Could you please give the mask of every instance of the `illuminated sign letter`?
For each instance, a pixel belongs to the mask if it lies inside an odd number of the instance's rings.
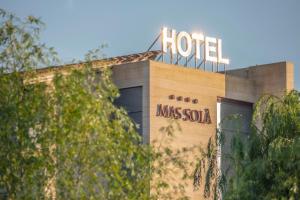
[[[174,54],[176,54],[176,30],[172,29],[171,32],[171,37],[168,36],[168,30],[165,26],[165,28],[163,28],[162,34],[162,38],[163,52],[166,53],[167,53],[168,45],[169,42],[171,45],[171,52]]]
[[[194,52],[195,58],[201,60],[201,56],[202,46],[200,46],[204,43],[203,61],[208,61],[214,63],[229,64],[229,58],[222,58],[222,40],[212,37],[207,37],[200,33],[194,33],[191,35],[185,31],[181,31],[177,35],[176,30],[164,27],[161,34],[162,42],[162,49],[163,53],[167,53],[170,46],[171,54],[179,54],[180,56],[187,57],[191,56],[193,50]],[[195,43],[195,46],[192,45]],[[172,63],[172,56],[171,61]],[[178,59],[177,62],[178,64]]]
[[[192,48],[192,39],[190,35],[186,32],[183,31],[179,33],[177,37],[177,49],[179,53],[180,54],[185,57],[187,57],[191,54]],[[185,38],[186,42],[186,50],[183,50],[182,45],[181,47],[182,41],[183,38]]]
[[[201,41],[204,41],[204,37],[203,34],[199,34],[193,33],[192,35],[192,39],[196,40],[195,41],[195,42],[196,58],[199,59],[201,59],[200,51],[200,47]]]
[[[218,62],[221,63],[225,64],[229,64],[229,59],[223,58],[222,57],[222,40],[220,39],[219,38],[217,44],[218,50],[218,54],[217,52],[218,58]]]
[[[205,60],[207,61],[216,62],[218,61],[216,55],[217,57],[217,49],[216,47],[217,43],[217,39],[212,37],[205,37]],[[210,55],[210,53],[214,53],[214,55]],[[211,44],[215,44],[216,45],[211,45]]]

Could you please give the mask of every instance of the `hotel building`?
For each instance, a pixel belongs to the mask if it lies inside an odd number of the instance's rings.
[[[239,69],[221,71],[211,70],[206,66],[206,70],[190,67],[157,61],[161,51],[149,51],[144,53],[136,54],[108,59],[112,63],[113,80],[119,89],[121,96],[116,100],[116,104],[125,108],[130,116],[140,127],[138,131],[142,135],[144,142],[150,143],[154,140],[159,139],[161,133],[159,129],[168,125],[168,119],[172,119],[177,121],[182,129],[173,142],[175,147],[189,147],[195,145],[205,145],[210,137],[215,135],[217,128],[221,128],[229,137],[234,132],[234,128],[231,123],[224,123],[219,127],[221,120],[233,114],[237,114],[241,115],[241,132],[245,134],[249,133],[249,126],[251,119],[254,105],[262,95],[269,94],[280,96],[286,92],[293,89],[293,79],[294,75],[293,70],[293,64],[289,62],[282,62],[237,68]],[[187,188],[187,192],[191,199],[202,199],[202,190],[194,191],[192,182]],[[52,68],[41,70],[40,79],[50,79],[53,74]],[[226,142],[222,151],[222,156],[229,148],[229,142]],[[221,158],[221,168],[227,165],[225,158]],[[97,68],[97,60],[92,64]]]

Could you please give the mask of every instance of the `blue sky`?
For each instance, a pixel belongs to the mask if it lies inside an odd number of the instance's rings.
[[[199,0],[184,0],[180,1],[158,0],[147,1],[137,0],[57,0],[0,0],[0,7],[12,12],[21,17],[32,15],[40,17],[46,24],[46,28],[42,33],[42,41],[56,49],[62,59],[67,62],[73,59],[82,59],[87,51],[95,48],[102,44],[108,44],[105,53],[108,57],[146,51],[159,32],[161,27],[166,26],[181,31],[193,32],[200,31],[209,36],[221,38],[223,42],[223,56],[230,58],[230,69],[287,60],[295,63],[295,88],[300,91],[300,0],[250,0],[246,1],[238,0],[209,0],[205,1]]]

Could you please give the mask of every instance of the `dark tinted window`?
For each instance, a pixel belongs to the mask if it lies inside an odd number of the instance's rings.
[[[129,115],[139,127],[138,130],[139,133],[142,134],[142,86],[138,86],[140,87],[135,87],[120,89],[120,96],[119,98],[115,100],[115,104],[120,107],[122,107],[126,109]]]

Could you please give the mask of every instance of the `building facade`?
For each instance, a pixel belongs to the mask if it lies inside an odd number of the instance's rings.
[[[240,131],[244,134],[248,133],[254,105],[262,95],[268,94],[280,96],[286,92],[293,89],[293,64],[289,62],[282,62],[255,66],[217,73],[149,60],[139,62],[135,62],[113,66],[113,80],[120,90],[121,95],[117,104],[126,108],[129,114],[140,126],[139,132],[141,133],[145,142],[150,143],[161,138],[160,128],[168,125],[168,119],[176,120],[180,125],[181,129],[181,133],[177,135],[173,143],[174,148],[187,147],[195,145],[206,145],[210,137],[215,135],[217,128],[221,128],[225,132],[225,137],[230,138],[236,128],[231,122],[224,123],[219,127],[220,122],[225,118],[233,114],[239,114],[241,117],[241,124]],[[201,199],[203,190],[194,191],[192,182],[186,190],[191,199]],[[229,151],[230,143],[227,139],[222,150],[222,155]],[[221,160],[220,166],[224,171],[228,164],[227,160],[224,156]]]
[[[112,65],[112,77],[114,82],[120,90],[120,97],[116,100],[116,104],[123,107],[127,110],[129,115],[139,126],[138,132],[142,135],[144,143],[150,143],[161,138],[160,128],[168,126],[170,119],[177,121],[181,128],[181,132],[177,135],[173,141],[172,148],[190,147],[194,145],[206,145],[210,137],[214,137],[218,128],[222,129],[229,139],[231,137],[235,129],[234,125],[229,122],[220,124],[223,119],[233,114],[237,114],[241,115],[241,132],[247,135],[253,111],[253,106],[262,95],[268,94],[280,96],[294,87],[294,79],[293,64],[289,62],[281,62],[269,64],[259,65],[222,72],[212,72],[178,65],[155,61],[156,54],[147,52],[144,54],[131,55],[109,60]],[[203,196],[203,190],[194,190],[192,181],[187,188],[187,194],[193,199],[201,199]],[[42,70],[40,77],[42,80],[51,79],[52,71]],[[228,164],[226,158],[221,156],[219,167],[225,169]],[[226,142],[221,152],[222,156],[228,151],[230,143]],[[97,68],[97,61],[92,64]]]

